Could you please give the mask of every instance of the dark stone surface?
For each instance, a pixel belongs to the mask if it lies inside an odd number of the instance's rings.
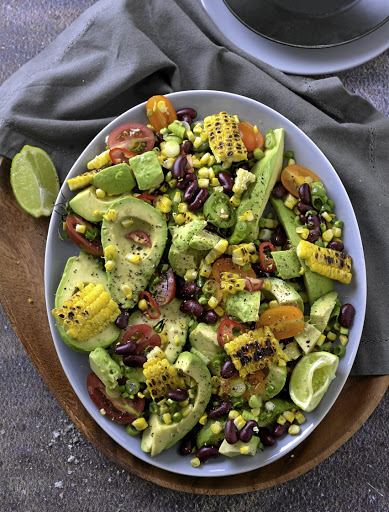
[[[107,460],[78,432],[46,387],[11,328],[4,314],[0,310],[0,383],[2,402],[2,413],[0,421],[0,510],[8,511],[127,511],[220,511],[278,511],[326,512],[363,511],[385,512],[389,510],[387,461],[388,457],[388,442],[387,429],[389,398],[388,393],[371,417],[355,435],[333,455],[311,471],[293,481],[268,490],[233,497],[194,496],[163,489],[125,472]],[[95,2],[89,0],[3,0],[0,4],[0,84],[21,65],[43,49],[84,10]],[[337,74],[347,89],[366,98],[379,110],[388,115],[388,51],[370,62],[348,71]]]

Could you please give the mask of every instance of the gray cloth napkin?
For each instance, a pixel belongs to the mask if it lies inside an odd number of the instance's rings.
[[[201,6],[193,0],[151,0],[147,1],[101,0],[89,9],[54,41],[51,46],[25,65],[0,87],[0,153],[11,158],[26,144],[36,145],[44,149],[52,156],[62,181],[82,150],[109,121],[133,106],[153,95],[191,89],[213,89],[233,92],[253,98],[280,112],[302,129],[318,146],[330,160],[345,185],[355,209],[363,239],[368,272],[368,298],[366,318],[361,344],[353,370],[354,374],[389,374],[389,320],[389,283],[387,263],[389,243],[386,214],[389,210],[389,184],[387,168],[389,159],[389,120],[362,98],[348,93],[336,77],[317,80],[286,75],[235,47],[213,24]]]

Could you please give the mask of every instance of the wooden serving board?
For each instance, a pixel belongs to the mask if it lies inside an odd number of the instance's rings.
[[[0,156],[0,199],[2,218],[0,225],[0,295],[1,303],[18,337],[46,384],[78,429],[108,458],[130,472],[161,486],[190,493],[223,495],[244,493],[268,488],[295,478],[307,472],[333,453],[355,433],[372,413],[380,401],[389,385],[389,376],[350,377],[338,399],[325,418],[312,434],[291,453],[262,469],[230,477],[200,478],[181,476],[160,469],[139,460],[113,441],[94,421],[81,404],[66,378],[57,356],[47,320],[44,290],[44,256],[49,218],[35,219],[26,214],[16,203],[9,182],[9,161]]]

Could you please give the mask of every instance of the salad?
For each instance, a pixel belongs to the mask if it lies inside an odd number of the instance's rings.
[[[214,457],[253,456],[285,435],[300,435],[307,414],[318,406],[336,374],[339,358],[344,355],[355,311],[351,304],[341,304],[333,281],[349,284],[351,280],[351,260],[342,243],[343,222],[336,217],[334,202],[328,196],[319,175],[297,163],[292,148],[284,149],[284,129],[273,127],[264,132],[231,112],[212,113],[201,120],[191,106],[177,111],[167,98],[160,95],[149,98],[145,111],[150,123],[125,123],[114,128],[102,145],[102,152],[88,162],[84,173],[66,181],[75,196],[67,203],[61,238],[68,238],[80,248],[80,254],[67,260],[56,294],[53,312],[61,339],[74,350],[89,354],[90,372],[86,384],[90,398],[103,415],[122,425],[130,436],[139,436],[142,450],[153,457],[175,445],[180,455],[188,455],[194,468]]]

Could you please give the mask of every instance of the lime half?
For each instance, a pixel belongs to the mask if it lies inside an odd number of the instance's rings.
[[[50,216],[53,210],[54,204],[59,191],[59,179],[54,165],[49,155],[42,149],[26,145],[14,158],[12,162],[10,174],[10,179],[13,192],[18,203],[26,212],[35,217]]]
[[[327,390],[331,382],[335,377],[339,362],[339,358],[331,353],[320,351],[303,356],[294,369],[291,376],[289,388],[290,396],[295,404],[303,410],[308,412],[313,410],[317,407]]]

